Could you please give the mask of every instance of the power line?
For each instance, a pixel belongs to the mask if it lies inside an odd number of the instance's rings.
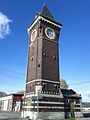
[[[68,85],[78,85],[90,83],[90,81],[83,81],[83,82],[71,83]]]
[[[7,73],[20,75],[26,75],[23,73],[19,72],[7,69],[8,68],[0,67],[0,70]]]
[[[17,77],[21,76],[25,76],[26,73],[25,71],[25,74],[23,73],[11,70],[8,69],[3,67],[0,67],[0,71],[1,70],[5,72],[10,75],[10,74],[13,75],[13,74],[16,75],[20,75]],[[70,83],[69,85],[78,85],[90,83],[90,79],[89,81],[86,81],[74,83]]]
[[[1,70],[0,74],[1,73],[3,72],[5,77],[12,77],[16,78],[21,79],[21,78],[26,76],[26,72],[24,73],[23,73],[16,71],[10,70],[6,68],[2,67],[0,67],[0,72]],[[3,75],[2,73],[1,75]]]

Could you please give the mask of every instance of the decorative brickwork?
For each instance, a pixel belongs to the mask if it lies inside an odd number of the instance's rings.
[[[26,85],[26,89],[23,104],[22,118],[23,116],[25,117],[29,116],[31,120],[32,119],[34,120],[38,119],[43,120],[45,119],[50,120],[48,119],[53,120],[58,119],[56,120],[64,119],[65,116],[69,115],[72,109],[71,110],[71,105],[74,105],[68,103],[69,97],[63,97],[63,95],[60,88],[59,61],[59,40],[59,36],[62,25],[56,21],[55,20],[45,5],[44,5],[40,13],[38,13],[35,19],[31,25],[28,30],[29,39],[28,56],[27,74]],[[80,106],[76,105],[75,106],[75,112],[80,112]]]

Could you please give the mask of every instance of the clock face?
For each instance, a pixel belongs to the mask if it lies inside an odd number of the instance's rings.
[[[31,41],[32,43],[35,39],[37,35],[37,31],[38,30],[34,29],[31,34]]]
[[[50,28],[46,28],[45,31],[46,36],[51,39],[54,39],[55,38],[55,34],[54,30]]]

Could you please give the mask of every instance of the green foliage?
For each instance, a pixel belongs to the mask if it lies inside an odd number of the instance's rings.
[[[5,92],[0,91],[0,97],[3,97],[7,95]]]
[[[61,79],[60,82],[60,88],[63,89],[68,89],[68,85],[66,81],[66,80]]]

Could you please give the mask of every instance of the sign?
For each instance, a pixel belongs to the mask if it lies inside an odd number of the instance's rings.
[[[35,101],[33,100],[38,100],[43,99],[43,96],[32,96],[32,100]]]

